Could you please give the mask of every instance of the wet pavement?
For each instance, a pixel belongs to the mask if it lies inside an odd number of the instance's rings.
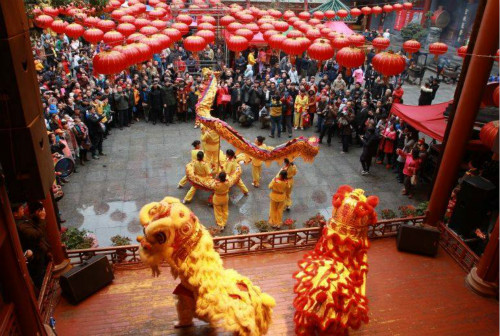
[[[164,196],[184,197],[190,185],[177,189],[178,182],[184,175],[184,168],[189,159],[191,142],[200,136],[200,129],[193,129],[193,122],[165,126],[161,124],[153,125],[141,121],[122,131],[115,129],[104,143],[104,151],[108,155],[89,162],[83,167],[78,166],[78,173],[70,176],[70,182],[63,187],[65,196],[58,204],[66,226],[89,230],[95,233],[100,246],[110,246],[110,237],[118,234],[134,239],[141,230],[137,217],[140,209],[146,203],[161,200]],[[335,137],[331,146],[321,145],[320,152],[312,164],[305,163],[300,159],[296,161],[299,171],[295,179],[292,211],[284,213],[284,219],[289,218],[297,220],[296,227],[302,227],[306,220],[318,213],[328,218],[332,211],[331,199],[333,194],[340,185],[345,184],[364,189],[368,195],[377,195],[380,199],[378,211],[389,208],[397,212],[399,205],[416,204],[427,199],[428,186],[420,185],[413,200],[401,195],[402,185],[397,182],[394,174],[379,165],[374,165],[370,176],[362,176],[359,160],[361,149],[356,146],[351,146],[348,154],[340,154],[341,145]],[[243,181],[250,190],[250,196],[244,197],[238,188],[233,188],[230,194],[229,217],[227,226],[221,234],[226,235],[237,234],[237,225],[248,225],[251,232],[257,232],[254,222],[268,218],[269,201],[267,185],[280,169],[274,162],[270,167],[263,166],[261,189],[251,187],[251,166],[243,166]],[[207,205],[208,192],[198,191],[189,206],[207,228],[215,225],[213,209]],[[248,139],[253,139],[258,135],[268,136],[270,130],[261,130],[259,124],[244,129],[231,123]],[[435,103],[445,102],[452,98],[455,86],[442,84],[438,92]],[[417,104],[420,87],[405,85],[405,104]],[[288,138],[267,138],[266,143],[273,146],[286,142]],[[311,136],[316,135],[312,130],[294,131],[294,136]],[[223,141],[220,149],[225,150],[231,147]]]

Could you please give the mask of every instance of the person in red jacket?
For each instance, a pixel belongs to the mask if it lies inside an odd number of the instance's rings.
[[[282,132],[288,131],[288,137],[291,138],[292,136],[292,123],[293,115],[294,101],[292,95],[291,95],[287,92],[285,92],[283,97],[281,99],[283,114],[282,114],[284,119]]]
[[[403,195],[407,195],[410,199],[414,195],[412,190],[414,185],[416,185],[417,177],[417,173],[419,169],[421,164],[421,160],[419,156],[419,152],[418,148],[412,148],[411,154],[407,153],[400,149],[397,150],[397,154],[405,158],[405,162],[403,170],[404,178],[404,188],[402,192]]]
[[[380,155],[377,161],[377,164],[383,164],[384,157],[387,157],[387,163],[386,168],[389,169],[391,168],[394,149],[394,145],[396,138],[396,132],[393,124],[391,123],[382,133],[381,131],[382,140],[380,143]]]
[[[217,93],[216,103],[217,107],[217,116],[223,120],[225,120],[228,113],[227,112],[227,105],[230,100],[229,91],[226,82],[221,81],[218,86]]]
[[[393,94],[393,103],[403,103],[403,99],[404,91],[400,83],[394,91]]]

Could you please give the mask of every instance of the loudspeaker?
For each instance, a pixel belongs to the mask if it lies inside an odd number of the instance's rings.
[[[38,117],[27,127],[7,129],[0,129],[0,143],[3,147],[0,151],[0,163],[5,175],[6,185],[11,202],[23,202],[27,200],[39,200],[45,198],[54,180],[54,165],[51,154],[44,118]]]
[[[93,294],[110,283],[114,278],[112,269],[106,256],[102,255],[98,255],[93,257],[81,264],[62,274],[59,281],[62,291],[65,296],[72,304],[76,304]]]
[[[474,232],[476,228],[484,229],[487,224],[486,218],[487,216],[488,201],[492,198],[495,187],[490,181],[480,176],[467,176],[462,181],[460,190],[457,195],[456,204],[448,226],[454,231],[465,239],[475,237]]]
[[[2,64],[2,71],[0,71],[0,107],[2,111],[0,114],[0,129],[28,127],[37,117],[42,116],[42,106],[39,87],[34,66],[34,60],[32,54],[32,50],[28,31],[16,36],[4,39],[0,39],[0,64]]]
[[[418,227],[402,224],[398,230],[397,239],[397,247],[399,251],[403,251],[420,254],[431,256],[435,256],[437,254],[440,232],[436,228],[430,227]]]

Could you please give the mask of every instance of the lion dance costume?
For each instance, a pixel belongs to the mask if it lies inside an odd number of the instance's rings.
[[[201,319],[216,327],[221,327],[237,335],[246,336],[256,336],[263,335],[267,332],[271,319],[272,309],[275,305],[274,298],[264,293],[247,278],[231,269],[224,269],[219,254],[214,250],[212,237],[194,214],[176,198],[166,197],[161,201],[148,204],[143,207],[140,212],[140,221],[144,228],[144,236],[138,237],[141,259],[152,268],[154,277],[159,275],[159,264],[164,260],[170,265],[172,276],[180,278],[181,284],[173,291],[177,296],[177,309],[179,320],[178,326],[190,326],[194,317]]]
[[[367,251],[369,244],[367,237],[368,225],[376,223],[377,218],[374,208],[378,203],[378,198],[373,196],[366,197],[363,190],[359,189],[354,190],[348,186],[341,186],[333,198],[334,209],[331,218],[313,251],[306,254],[299,264],[299,271],[293,275],[298,282],[293,289],[297,295],[293,302],[296,310],[294,318],[296,335],[303,336],[319,335],[324,336],[347,336],[349,328],[358,329],[362,322],[368,323],[368,311],[366,293],[366,278],[368,269],[367,258]]]

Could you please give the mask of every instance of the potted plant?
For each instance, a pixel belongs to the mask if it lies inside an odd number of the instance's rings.
[[[389,220],[387,219],[392,219],[396,218],[396,213],[391,209],[385,209],[381,210],[381,215],[382,219]]]
[[[66,246],[68,250],[79,249],[85,249],[94,248],[98,247],[98,242],[96,236],[90,231],[84,230],[86,229],[81,230],[76,228],[69,228],[63,227],[61,230],[61,240]]]
[[[296,220],[288,218],[283,221],[282,226],[285,230],[288,230],[295,229],[295,226]]]
[[[401,206],[398,208],[400,213],[401,218],[407,218],[414,217],[416,213],[416,208],[412,205],[403,205],[405,206]]]
[[[245,235],[249,233],[249,231],[250,231],[248,226],[244,225],[239,225],[235,227],[237,228],[236,229],[238,233],[238,235]]]
[[[256,221],[254,224],[257,229],[261,232],[269,232],[271,229],[267,221],[265,220],[259,220],[261,221]]]
[[[317,227],[321,227],[325,225],[326,225],[326,220],[324,216],[319,213],[316,214],[316,215],[308,219],[304,224],[304,226],[308,228]]]
[[[112,246],[123,246],[130,245],[131,243],[131,239],[127,237],[119,235],[116,235],[110,238],[110,239],[112,243]],[[117,249],[116,251],[118,262],[122,262],[126,257],[128,252],[124,249]]]
[[[427,210],[429,202],[427,201],[423,201],[425,202],[421,202],[418,206],[417,204],[416,211],[416,215],[419,216],[424,216]]]

